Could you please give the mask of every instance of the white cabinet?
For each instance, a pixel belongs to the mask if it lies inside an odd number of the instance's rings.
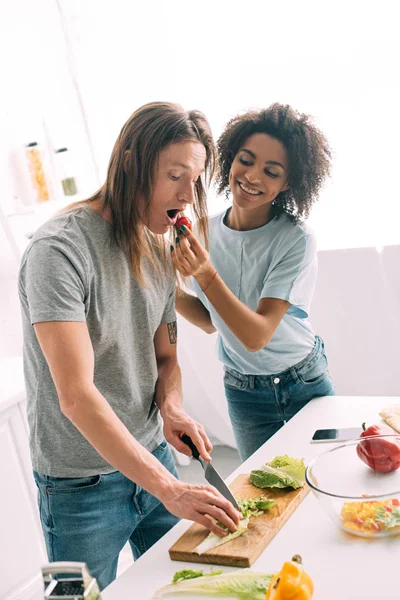
[[[33,480],[28,443],[28,431],[25,413],[25,396],[23,391],[22,364],[21,359],[13,359],[0,364],[0,600],[31,600],[43,597],[40,567],[47,562],[37,507],[36,488]]]

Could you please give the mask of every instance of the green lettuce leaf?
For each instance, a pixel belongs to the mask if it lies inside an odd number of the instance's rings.
[[[204,574],[202,570],[194,571],[196,570],[187,569],[183,569],[185,570],[178,571],[175,573],[173,579],[173,583],[175,583],[181,580],[186,580],[195,578],[200,577]]]
[[[257,516],[261,515],[265,511],[269,510],[275,504],[275,500],[268,499],[263,495],[256,498],[242,499],[236,498],[240,511],[244,517],[251,516]]]
[[[180,595],[178,594],[193,595],[228,596],[236,597],[239,600],[264,600],[269,585],[273,576],[268,574],[254,572],[249,569],[241,569],[229,573],[217,575],[210,577],[203,576],[188,580],[184,580],[164,586],[155,592],[154,599],[158,599],[170,595]]]
[[[223,570],[221,569],[213,569],[208,573],[204,573],[202,570],[183,569],[185,570],[178,571],[174,574],[173,578],[172,583],[176,583],[181,580],[186,580],[193,579],[198,577],[207,576],[213,576],[217,575],[222,574]]]
[[[256,508],[263,512],[270,509],[271,508],[275,505],[275,501],[271,499],[264,499],[266,500],[261,500],[257,502],[256,503]]]
[[[384,507],[380,507],[375,510],[375,519],[383,524],[387,528],[396,527],[400,526],[400,511],[396,509],[393,509],[392,512],[387,511]]]
[[[294,458],[287,455],[275,457],[272,461],[264,465],[259,469],[251,471],[250,480],[253,485],[260,488],[271,488],[275,487],[282,488],[290,487],[294,489],[297,489],[303,486],[305,482],[305,473],[306,467],[303,459]]]

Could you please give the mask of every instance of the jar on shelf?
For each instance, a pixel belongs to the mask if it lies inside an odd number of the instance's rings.
[[[48,182],[45,173],[43,162],[43,156],[40,148],[38,142],[31,142],[26,147],[26,151],[28,162],[33,184],[36,192],[36,198],[37,202],[44,202],[50,199]]]
[[[56,157],[56,169],[61,182],[64,193],[64,195],[69,196],[77,194],[77,188],[73,164],[71,160],[71,154],[68,148],[64,147],[55,151]]]

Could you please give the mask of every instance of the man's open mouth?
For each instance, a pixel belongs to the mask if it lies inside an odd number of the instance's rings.
[[[176,218],[180,211],[178,210],[180,209],[171,209],[167,211],[167,214],[170,219],[173,220]]]

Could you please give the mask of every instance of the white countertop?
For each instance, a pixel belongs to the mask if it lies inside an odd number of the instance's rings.
[[[318,500],[310,493],[252,566],[252,570],[270,573],[279,570],[284,562],[296,554],[300,554],[307,570],[313,578],[315,585],[314,600],[368,600],[399,600],[398,574],[400,551],[400,537],[383,538],[371,540],[346,534],[331,522],[318,504]],[[400,398],[390,397],[341,397],[337,396],[314,399],[286,425],[227,479],[228,483],[241,473],[247,473],[277,455],[288,454],[297,457],[304,457],[306,462],[333,444],[313,444],[309,442],[316,429],[358,426],[364,421],[370,424],[381,422],[379,411],[388,404],[400,403]],[[171,582],[175,571],[185,568],[209,570],[210,566],[193,563],[174,562],[169,559],[168,549],[189,526],[189,521],[181,521],[133,565],[128,569],[102,593],[103,600],[150,600],[156,589]],[[224,571],[235,570],[225,567]],[[181,595],[180,599],[190,597]],[[168,596],[173,600],[176,596]]]

